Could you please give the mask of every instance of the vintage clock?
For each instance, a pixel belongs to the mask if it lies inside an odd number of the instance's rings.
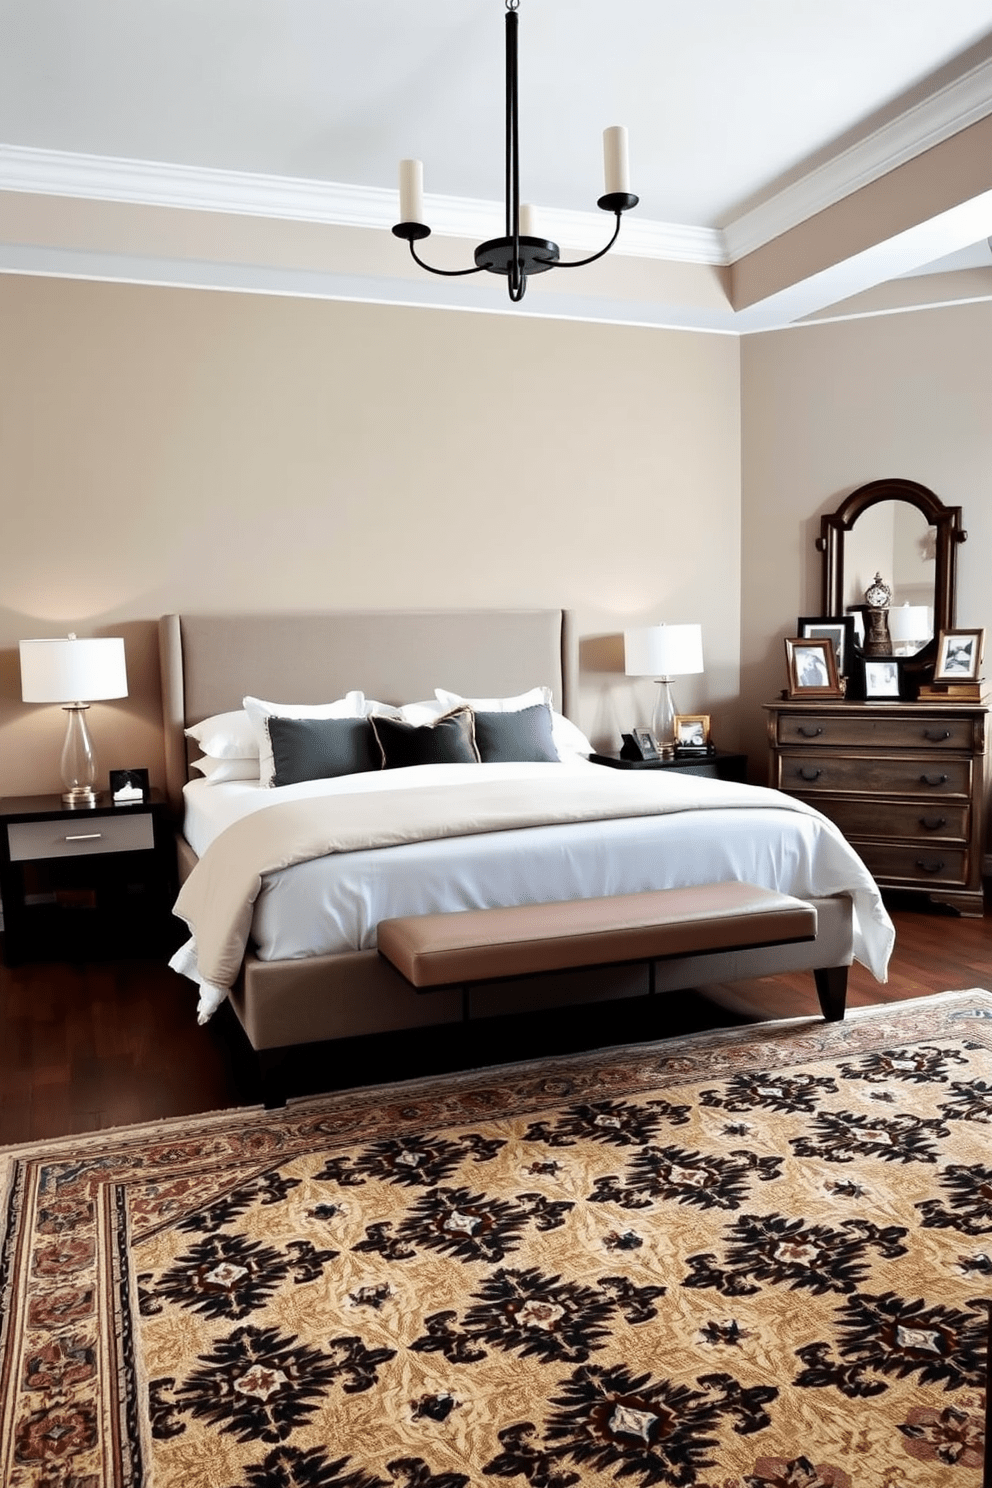
[[[881,573],[877,573],[865,592],[866,609],[864,610],[865,636],[863,649],[866,656],[892,655],[892,645],[888,625],[888,609],[891,599],[891,588],[882,580]]]

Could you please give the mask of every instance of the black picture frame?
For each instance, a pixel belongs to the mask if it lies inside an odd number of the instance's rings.
[[[127,807],[148,803],[150,796],[149,769],[125,769],[109,771],[109,786],[111,798],[114,806]],[[133,794],[134,790],[140,790],[140,796]],[[127,792],[122,798],[121,792]]]
[[[798,617],[797,632],[801,638],[826,638],[832,640],[839,676],[850,676],[854,668],[856,643],[856,626],[854,614],[849,613],[835,616]]]
[[[881,657],[865,657],[862,662],[863,674],[864,697],[866,701],[898,701],[903,699],[905,688],[904,674],[898,658],[887,656]]]

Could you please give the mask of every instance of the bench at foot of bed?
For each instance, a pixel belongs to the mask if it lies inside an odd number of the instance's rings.
[[[654,991],[654,962],[673,958],[714,954],[816,940],[817,909],[806,901],[746,883],[730,882],[573,901],[402,917],[385,921],[378,926],[378,950],[419,993],[460,986],[463,990],[463,1017],[470,1015],[470,988],[486,982],[639,962],[649,965],[650,991]],[[844,1018],[847,966],[814,970],[818,998],[825,1019],[832,1021]]]

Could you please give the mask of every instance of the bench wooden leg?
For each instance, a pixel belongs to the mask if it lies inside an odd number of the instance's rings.
[[[823,1016],[826,1021],[841,1021],[845,1015],[848,966],[825,968],[814,968],[814,975],[817,993]]]

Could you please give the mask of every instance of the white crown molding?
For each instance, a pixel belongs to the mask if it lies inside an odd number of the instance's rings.
[[[397,210],[396,193],[390,189],[82,154],[0,144],[0,190],[183,210],[214,212],[385,231],[393,225]],[[733,262],[992,112],[992,61],[982,63],[721,230],[643,220],[634,213],[625,218],[613,254],[720,267]],[[427,195],[426,212],[437,235],[479,241],[502,231],[503,205],[497,202]],[[596,251],[608,238],[613,222],[604,212],[570,212],[550,209],[538,211],[539,228],[562,245],[564,259]]]
[[[0,145],[0,190],[197,211],[207,211],[387,231],[396,220],[397,196],[394,190],[337,183]],[[727,263],[722,233],[716,230],[627,218],[613,252],[631,256],[714,265]],[[483,240],[502,232],[504,209],[501,203],[428,194],[425,199],[426,214],[438,235]],[[607,242],[614,220],[607,214],[548,209],[538,211],[539,226],[557,241],[577,250],[594,251]]]
[[[724,232],[729,261],[733,263],[808,219],[992,113],[992,59],[984,61],[854,145],[805,175],[802,179],[727,225]]]

